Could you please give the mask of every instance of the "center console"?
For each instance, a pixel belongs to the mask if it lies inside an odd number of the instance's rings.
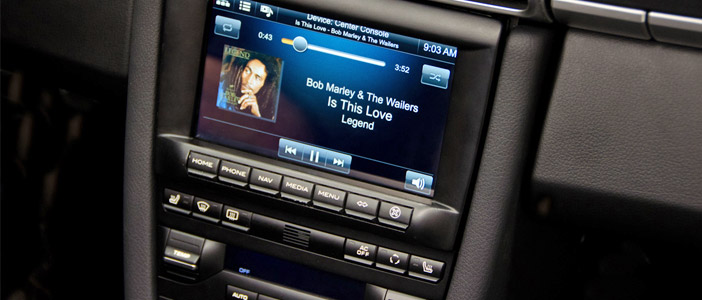
[[[165,3],[160,63],[155,161],[157,208],[159,278],[158,293],[164,299],[443,299],[447,291],[470,196],[470,190],[489,98],[502,24],[495,19],[408,2],[392,1],[297,1],[189,0]]]

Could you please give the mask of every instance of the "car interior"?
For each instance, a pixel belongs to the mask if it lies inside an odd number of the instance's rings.
[[[65,299],[247,300],[284,299],[702,299],[702,87],[702,1],[686,0],[195,0],[39,1],[1,0],[1,49],[0,297],[4,300]]]

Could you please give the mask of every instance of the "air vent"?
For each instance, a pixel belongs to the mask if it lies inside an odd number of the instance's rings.
[[[547,0],[432,0],[430,1],[444,3],[456,6],[465,7],[474,10],[508,15],[520,17],[537,21],[548,22],[553,22],[547,11],[545,2]]]
[[[294,245],[298,247],[307,248],[309,247],[310,236],[311,234],[309,230],[302,229],[294,226],[285,225],[283,232],[283,241],[290,244]]]

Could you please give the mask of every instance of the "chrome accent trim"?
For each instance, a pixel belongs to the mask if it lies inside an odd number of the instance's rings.
[[[551,4],[554,16],[558,21],[573,27],[607,33],[641,39],[651,39],[646,22],[647,13],[643,10],[578,0],[552,0]]]

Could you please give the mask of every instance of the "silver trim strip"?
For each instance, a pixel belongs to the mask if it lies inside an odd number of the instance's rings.
[[[649,28],[654,39],[658,41],[694,47],[702,48],[702,19],[677,15],[655,12],[649,12],[648,17]]]
[[[552,0],[551,3],[554,15],[557,20],[572,27],[625,36],[642,39],[650,39],[650,35],[646,23],[647,14],[644,10],[628,8],[586,1],[576,0]]]
[[[491,4],[469,0],[432,0],[430,1],[443,3],[451,5],[465,7],[471,9],[492,13],[496,13],[514,16],[549,23],[553,22],[549,14],[545,4],[545,0],[528,0],[526,8],[516,8]]]

